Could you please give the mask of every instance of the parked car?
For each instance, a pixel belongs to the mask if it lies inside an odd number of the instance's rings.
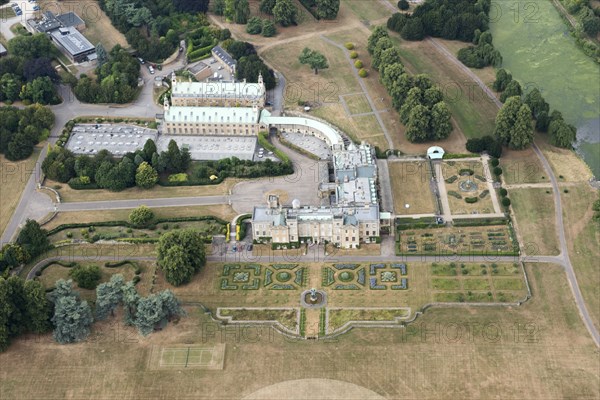
[[[138,59],[140,63],[140,64],[144,65],[145,63],[145,62],[142,58],[138,57]]]
[[[148,65],[148,69],[150,73],[150,74],[154,74],[155,72],[154,68],[150,65],[149,67]]]
[[[268,106],[272,106],[272,103],[268,101],[264,103],[266,104],[264,105]]]
[[[33,6],[33,10],[35,11],[39,11],[40,9],[39,4],[38,6],[37,4]]]

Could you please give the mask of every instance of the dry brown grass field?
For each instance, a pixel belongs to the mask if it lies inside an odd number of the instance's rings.
[[[503,169],[502,178],[506,184],[550,183],[548,176],[543,167],[539,158],[535,153],[531,147],[520,151],[513,150],[509,150],[505,148],[500,159],[499,166]]]
[[[388,162],[388,166],[394,201],[394,210],[398,215],[435,213],[436,210],[434,202],[434,198],[430,188],[430,181],[429,164],[426,162]],[[405,208],[407,203],[410,208]]]
[[[536,143],[540,148],[550,164],[556,176],[557,180],[569,182],[587,182],[592,176],[591,170],[587,165],[574,151],[555,147],[549,144],[547,136],[540,134],[536,136]]]
[[[96,324],[92,341],[66,346],[55,344],[49,335],[24,337],[15,341],[9,349],[0,355],[1,364],[11,367],[0,370],[0,392],[3,398],[170,398],[221,399],[242,398],[266,387],[261,398],[295,398],[287,392],[267,387],[283,382],[312,378],[348,382],[368,389],[385,398],[498,398],[508,399],[535,398],[595,398],[600,388],[597,372],[600,366],[597,350],[580,320],[562,269],[552,265],[532,265],[527,267],[535,296],[522,306],[513,308],[475,307],[431,309],[407,329],[357,329],[332,341],[302,341],[288,340],[266,328],[219,327],[195,307],[187,307],[189,316],[161,331],[144,338],[115,319]],[[224,369],[208,371],[184,368],[158,371],[147,366],[152,346],[170,346],[183,344],[208,346],[222,343],[226,344]],[[352,385],[332,381],[338,397],[353,398],[343,392]]]
[[[598,197],[598,191],[592,188],[586,183],[581,183],[576,186],[567,188],[568,194],[562,189],[561,195],[567,242],[569,247],[569,255],[577,277],[578,282],[588,309],[596,327],[600,329],[600,285],[600,271],[598,267],[598,259],[600,259],[600,222],[592,220],[593,215],[592,204]]]
[[[36,147],[33,154],[25,160],[14,162],[7,160],[4,155],[0,155],[0,234],[3,232],[10,220],[17,206],[22,194],[22,192],[36,164],[40,149]]]
[[[552,189],[529,188],[525,189],[510,189],[508,196],[511,200],[522,247],[528,256],[545,255],[558,255],[559,253],[555,219],[555,212]]]

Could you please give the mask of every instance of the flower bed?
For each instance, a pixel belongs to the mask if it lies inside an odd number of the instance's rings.
[[[454,175],[449,178],[445,179],[445,182],[450,184],[455,182],[458,178],[458,176]]]
[[[393,263],[395,264],[391,264],[391,268],[396,269],[400,269],[401,273],[401,275],[406,275],[407,273],[407,268],[406,264],[402,263]]]
[[[322,271],[322,282],[323,286],[329,286],[334,283],[334,271],[327,267],[324,267]]]
[[[260,285],[260,279],[258,278],[254,278],[253,281],[252,285],[246,284],[242,285],[242,289],[245,290],[258,290]]]
[[[336,286],[335,284],[334,290],[361,290],[359,289],[361,288],[354,284],[337,284]]]
[[[265,271],[265,275],[264,286],[267,286],[271,284],[272,283],[272,279],[273,271],[272,271],[268,269]]]
[[[289,284],[274,284],[268,289],[275,290],[292,290],[296,289],[293,285]]]
[[[356,269],[359,265],[360,264],[333,264],[334,268],[338,270],[350,269],[352,270]]]
[[[376,277],[372,277],[371,279],[370,277],[370,289],[375,290],[385,290],[386,288],[386,286],[377,284],[377,279]]]
[[[357,282],[362,285],[364,286],[365,285],[366,277],[366,273],[365,268],[361,268],[358,272],[357,277]]]
[[[295,268],[299,265],[297,264],[272,264],[269,266],[277,270],[282,269],[290,269],[290,270]]]
[[[381,269],[385,268],[385,264],[371,264],[370,267],[370,274],[371,276],[376,275],[376,271],[377,269]]]
[[[401,278],[401,280],[400,285],[392,285],[391,288],[393,290],[406,290],[408,287],[407,282],[407,278]]]

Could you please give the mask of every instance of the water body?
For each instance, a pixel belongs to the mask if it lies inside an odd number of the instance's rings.
[[[577,138],[576,149],[590,167],[595,176],[600,179],[600,66],[582,52],[570,34],[567,26],[550,0],[535,0],[519,1],[493,0],[490,15],[490,26],[496,48],[503,54],[503,67],[510,71],[526,90],[537,87],[551,107],[561,111],[566,121],[577,127]]]

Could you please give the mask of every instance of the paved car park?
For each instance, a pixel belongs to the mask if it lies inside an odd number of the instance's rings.
[[[77,154],[95,154],[104,149],[110,151],[113,155],[117,156],[125,154],[129,152],[134,152],[138,149],[142,149],[145,143],[149,139],[156,140],[158,134],[157,130],[142,127],[133,125],[115,124],[79,124],[73,127],[71,136],[67,143],[66,148]]]
[[[283,138],[294,145],[299,147],[315,155],[324,160],[332,157],[331,149],[326,142],[314,136],[301,133],[294,132],[288,131],[281,131]]]
[[[265,161],[266,159],[277,160],[273,153],[257,145],[258,141],[256,136],[209,136],[159,135],[157,130],[133,125],[115,124],[79,124],[74,126],[72,133],[65,147],[76,154],[82,154],[93,155],[104,149],[109,151],[117,157],[143,148],[148,139],[154,140],[159,152],[167,150],[170,140],[175,140],[180,148],[188,147],[192,160],[217,160],[230,157],[236,157],[242,160]]]
[[[166,151],[169,143],[172,139],[176,141],[180,148],[185,147],[189,149],[193,160],[217,160],[229,157],[236,157],[243,160],[252,160],[256,151],[257,137],[215,136],[190,136],[162,135],[158,138],[157,147],[159,151]]]

